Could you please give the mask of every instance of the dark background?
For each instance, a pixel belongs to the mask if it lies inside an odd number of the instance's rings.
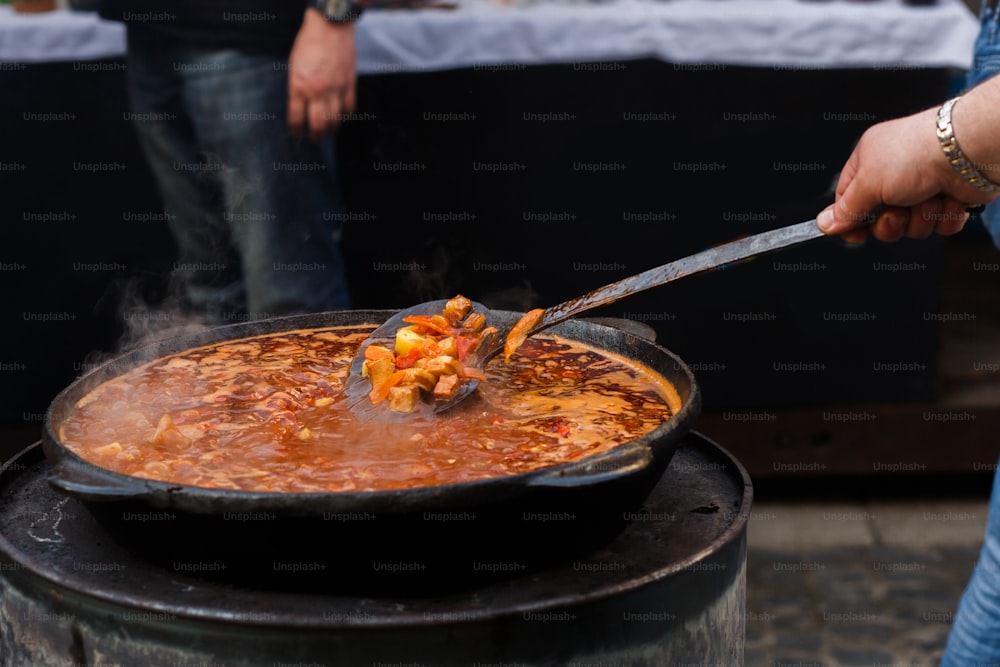
[[[869,124],[937,104],[959,85],[954,73],[942,69],[816,70],[680,66],[653,60],[597,65],[563,65],[361,77],[358,116],[342,128],[338,147],[347,202],[342,238],[356,308],[395,307],[461,292],[490,305],[518,310],[548,305],[675,258],[754,232],[811,218],[830,200],[830,187],[854,143]],[[943,404],[942,325],[934,315],[947,310],[947,253],[963,248],[979,254],[990,244],[977,226],[957,238],[848,247],[828,239],[663,287],[593,314],[647,321],[661,342],[694,366],[705,394],[705,416],[699,426],[735,452],[756,477],[776,476],[809,484],[817,475],[784,474],[777,461],[830,463],[819,476],[871,474],[872,460],[923,451],[926,472],[965,476],[979,458],[996,461],[994,445],[950,424],[919,442],[886,439],[901,427],[928,434],[920,415]],[[0,102],[0,257],[6,340],[0,359],[1,420],[6,454],[36,440],[48,401],[76,376],[173,314],[160,310],[175,249],[164,221],[125,219],[132,213],[156,213],[159,201],[126,116],[123,63],[112,60],[99,69],[70,63],[10,67],[0,73],[5,94]],[[877,415],[864,423],[836,423],[824,416],[832,410]],[[942,439],[964,441],[969,451],[941,456]],[[963,259],[956,263],[961,278],[990,277]],[[124,165],[99,174],[80,171],[78,162]],[[488,172],[476,164],[518,165],[512,171]],[[829,314],[857,314],[861,321],[837,322]],[[29,114],[48,112],[64,119],[44,122]],[[980,424],[985,427],[992,406],[979,406]],[[82,265],[104,262],[111,270],[84,270]],[[640,113],[660,114],[658,120],[632,121]],[[907,371],[877,370],[895,362]]]

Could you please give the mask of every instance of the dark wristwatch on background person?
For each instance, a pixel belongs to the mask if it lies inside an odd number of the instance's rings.
[[[355,0],[310,0],[310,6],[318,10],[328,22],[335,23],[352,23],[358,20],[364,9],[364,4]]]

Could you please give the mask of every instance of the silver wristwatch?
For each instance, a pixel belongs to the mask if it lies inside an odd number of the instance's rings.
[[[364,6],[355,0],[310,0],[311,6],[319,11],[328,22],[335,23],[351,23],[357,21],[363,11]]]

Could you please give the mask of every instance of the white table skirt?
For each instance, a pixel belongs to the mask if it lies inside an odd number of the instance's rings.
[[[369,11],[358,24],[358,71],[363,74],[430,71],[458,68],[560,63],[565,64],[605,63],[652,57],[679,64],[710,64],[784,68],[926,67],[969,67],[979,22],[961,0],[942,0],[930,7],[908,7],[899,0],[850,1],[764,0],[615,0],[583,4],[549,2],[503,5],[494,0],[460,0],[459,10]],[[123,25],[98,19],[93,13],[77,13],[63,9],[40,15],[17,15],[7,6],[0,7],[0,62],[82,61],[123,55],[125,46]]]

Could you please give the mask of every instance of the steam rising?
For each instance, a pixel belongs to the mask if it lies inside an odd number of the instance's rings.
[[[520,285],[487,293],[477,300],[492,310],[507,310],[519,312],[525,312],[539,305],[540,294],[531,287],[530,282],[526,280]]]
[[[110,351],[94,350],[87,354],[83,364],[86,369],[94,368],[131,350],[153,344],[168,339],[205,330],[212,326],[202,317],[191,313],[183,304],[183,280],[175,270],[170,277],[166,296],[160,299],[152,299],[143,288],[142,280],[135,278],[131,279],[121,286],[116,313],[116,323],[122,327],[122,332]]]

